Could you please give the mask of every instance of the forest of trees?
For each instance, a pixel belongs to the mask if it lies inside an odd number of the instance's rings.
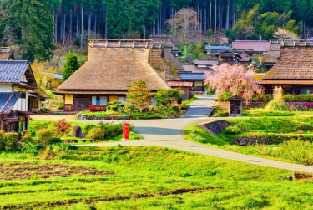
[[[213,33],[220,30],[233,28],[243,14],[246,14],[257,5],[260,5],[259,10],[260,14],[271,12],[276,12],[279,14],[286,14],[291,11],[290,18],[295,20],[300,26],[301,33],[312,24],[313,4],[313,0],[40,0],[0,0],[0,45],[5,46],[14,43],[19,43],[24,45],[41,45],[36,47],[43,49],[39,52],[37,50],[34,54],[39,53],[44,55],[42,59],[47,59],[50,55],[48,51],[54,47],[50,43],[64,45],[75,44],[79,46],[86,42],[87,38],[148,38],[150,34],[158,34],[171,33],[166,20],[173,18],[176,13],[182,8],[191,8],[197,11],[197,15],[195,27],[199,34],[206,34],[208,29],[211,29]],[[31,60],[39,56],[35,56],[27,58]],[[25,41],[25,39],[33,40],[33,42]],[[36,40],[42,40],[37,43]]]

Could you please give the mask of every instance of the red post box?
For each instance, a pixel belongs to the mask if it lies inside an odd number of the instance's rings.
[[[129,123],[124,123],[124,140],[129,140]]]

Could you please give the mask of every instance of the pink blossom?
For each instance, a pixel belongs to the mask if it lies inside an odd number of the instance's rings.
[[[254,67],[250,66],[246,68],[242,65],[234,64],[236,65],[224,64],[219,65],[215,65],[215,71],[212,73],[208,73],[205,83],[209,85],[212,89],[216,89],[216,93],[219,95],[228,90],[232,95],[239,95],[242,91],[244,96],[248,100],[250,100],[255,91],[259,91],[259,87],[256,80],[254,79],[255,75]]]

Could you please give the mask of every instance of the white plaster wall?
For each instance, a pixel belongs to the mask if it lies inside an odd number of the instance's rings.
[[[0,92],[12,92],[12,86],[9,84],[0,84]]]

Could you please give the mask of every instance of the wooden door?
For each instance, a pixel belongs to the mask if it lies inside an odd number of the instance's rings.
[[[90,98],[76,98],[75,103],[75,110],[88,110],[90,105]]]
[[[109,102],[116,101],[120,100],[119,99],[117,95],[110,95],[109,98]]]

